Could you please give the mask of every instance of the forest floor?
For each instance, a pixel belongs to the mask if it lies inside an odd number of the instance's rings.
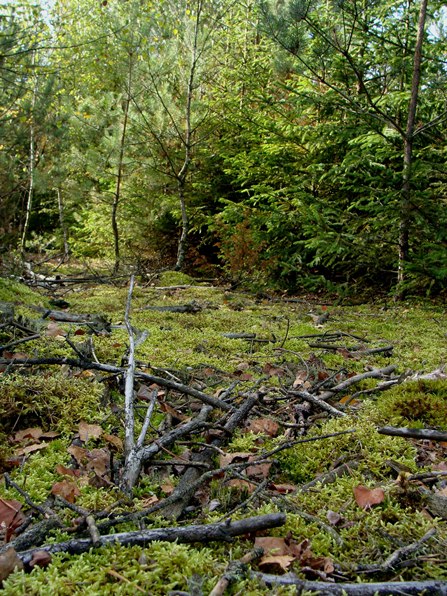
[[[197,282],[182,274],[167,272],[149,282],[138,280],[131,295],[128,283],[93,283],[92,279],[37,280],[40,290],[0,277],[0,524],[0,576],[5,594],[214,594],[323,594],[327,593],[368,594],[420,593],[447,594],[447,439],[446,310],[444,304],[416,301],[353,305],[308,296],[288,297],[257,296]],[[136,438],[146,423],[145,456],[131,495],[122,491],[126,433],[125,376],[129,375],[131,334],[136,341],[134,384]],[[175,530],[220,524],[218,535],[183,539]],[[250,527],[231,537],[229,529],[248,518]],[[72,545],[56,551],[56,542]],[[166,534],[143,534],[156,529]]]

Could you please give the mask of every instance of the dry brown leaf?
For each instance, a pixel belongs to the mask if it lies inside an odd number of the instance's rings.
[[[252,454],[247,452],[236,452],[232,453],[221,454],[219,457],[219,463],[221,468],[225,467],[233,463],[243,462],[244,461],[248,461]]]
[[[167,481],[160,485],[161,490],[167,495],[168,495],[172,494],[175,488],[173,484],[171,482]]]
[[[285,538],[281,537],[274,537],[269,536],[265,537],[255,537],[255,548],[262,548],[264,552],[264,555],[269,555],[273,554],[278,555],[290,554],[289,546],[286,543]]]
[[[57,473],[62,476],[76,477],[77,479],[81,474],[80,470],[77,470],[66,467],[61,464],[57,464],[55,468],[56,473]]]
[[[269,555],[267,556],[263,556],[259,562],[259,568],[265,571],[273,573],[286,573],[291,564],[294,560],[294,557],[290,555]]]
[[[15,500],[9,500],[0,498],[0,526],[6,528],[5,541],[8,542],[16,529],[25,521],[25,515],[21,512],[22,504]]]
[[[383,502],[385,498],[385,494],[382,488],[378,488],[370,489],[364,486],[359,485],[353,489],[356,502],[360,507],[364,509],[368,509],[375,505],[379,504]]]
[[[257,488],[256,485],[248,481],[241,479],[232,479],[227,482],[226,481],[226,486],[237,489],[242,491],[243,490],[247,491],[248,494],[252,494],[255,489]]]
[[[51,493],[62,497],[70,503],[74,503],[77,497],[80,496],[80,491],[77,485],[73,482],[66,480],[56,483],[52,486]]]
[[[38,443],[40,444],[35,444],[31,445],[15,450],[15,454],[19,456],[23,455],[27,455],[34,452],[41,450],[47,447],[47,443]]]
[[[281,483],[283,484],[272,483],[269,487],[273,488],[275,491],[281,494],[287,494],[295,491],[296,490],[296,486],[291,484]]]
[[[23,570],[24,566],[22,560],[18,557],[17,553],[11,545],[4,553],[0,555],[0,584],[13,572],[16,570]]]
[[[31,561],[30,560],[29,566],[32,568],[36,566],[41,567],[47,567],[52,560],[52,555],[44,550],[34,551]]]
[[[106,433],[103,436],[104,440],[111,444],[112,445],[119,451],[123,451],[123,442],[120,437],[119,437],[115,435],[111,435]]]
[[[45,334],[47,337],[60,338],[64,338],[67,334],[67,332],[62,329],[56,322],[52,321],[51,320],[48,324],[46,331],[45,329]]]
[[[70,445],[67,450],[69,454],[71,454],[78,464],[81,465],[85,462],[87,461],[87,450],[83,448],[76,445]]]
[[[74,335],[81,336],[86,334],[86,331],[84,329],[80,328],[75,330]]]
[[[87,453],[88,463],[86,467],[89,470],[93,470],[98,476],[103,477],[110,468],[110,451],[106,448],[97,448],[99,449],[94,449]]]
[[[35,440],[39,439],[43,433],[42,429],[39,427],[34,427],[21,430],[16,432],[13,438],[13,442],[20,442],[26,439],[31,438]]]
[[[273,420],[269,418],[258,418],[250,421],[247,427],[247,431],[254,433],[263,433],[269,436],[273,437],[277,436],[279,428],[279,424]]]
[[[103,430],[101,426],[96,424],[90,424],[84,421],[80,421],[78,428],[79,436],[84,443],[91,439],[95,439],[99,438],[102,434]]]

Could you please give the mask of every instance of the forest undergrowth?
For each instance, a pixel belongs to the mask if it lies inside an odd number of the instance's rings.
[[[33,289],[11,278],[0,278],[0,519],[1,525],[0,576],[5,594],[195,594],[247,594],[337,593],[337,585],[356,595],[356,585],[377,584],[376,593],[389,594],[405,585],[410,593],[447,593],[447,398],[445,305],[427,301],[385,302],[356,305],[312,296],[258,296],[196,281],[182,273],[166,272],[148,279],[137,279],[132,294],[127,279],[102,279],[77,275],[35,276]],[[122,488],[126,455],[126,385],[135,342],[132,400],[136,436],[143,437],[141,468],[130,491]],[[229,535],[230,527],[247,518],[255,520],[239,535]],[[204,537],[182,541],[181,534],[203,525]],[[221,523],[217,537],[211,538],[206,527]],[[273,525],[256,531],[258,521],[268,519]]]

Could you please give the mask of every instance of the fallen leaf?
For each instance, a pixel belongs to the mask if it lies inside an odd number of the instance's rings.
[[[69,454],[71,454],[78,464],[81,465],[87,460],[87,450],[83,448],[76,445],[70,445],[67,450]]]
[[[268,556],[263,556],[259,562],[259,566],[262,570],[267,571],[274,573],[283,573],[287,572],[290,565],[294,560],[294,557],[290,555],[270,555]]]
[[[80,328],[75,330],[74,335],[81,336],[86,334],[86,331],[83,329]]]
[[[175,409],[166,402],[162,401],[161,401],[159,405],[161,411],[162,411],[170,415],[174,419],[180,421],[184,421],[188,418],[186,416]]]
[[[18,455],[27,455],[34,452],[41,450],[47,447],[49,445],[46,443],[37,443],[39,444],[35,444],[31,445],[15,450],[15,454]]]
[[[385,494],[382,488],[378,488],[370,489],[364,486],[359,485],[353,489],[356,502],[360,507],[364,509],[368,509],[375,505],[379,504],[383,502],[385,498]]]
[[[56,431],[45,431],[47,432],[43,432],[40,438],[43,439],[51,439],[56,438],[60,436],[60,433]]]
[[[297,487],[295,485],[282,483],[284,484],[282,484],[273,483],[268,487],[270,488],[271,487],[277,492],[281,494],[287,494],[295,491]]]
[[[164,482],[164,483],[160,485],[161,490],[167,495],[169,495],[173,493],[175,487],[174,486],[171,482]]]
[[[16,432],[13,439],[14,442],[20,442],[26,439],[31,438],[35,440],[39,439],[43,433],[42,429],[39,427],[34,427],[21,430]]]
[[[226,484],[226,486],[240,490],[246,490],[248,494],[251,494],[257,487],[256,485],[248,481],[241,479],[230,479]]]
[[[41,567],[47,567],[52,560],[52,555],[44,550],[38,550],[33,553],[31,561],[29,562],[29,566],[32,568],[36,566]]]
[[[263,433],[269,436],[273,437],[277,436],[279,428],[279,424],[273,420],[268,418],[258,418],[250,421],[247,427],[247,431],[254,433]]]
[[[87,470],[93,470],[97,475],[101,477],[105,476],[110,468],[110,451],[106,448],[97,448],[99,449],[94,449],[87,453],[88,462],[86,466]]]
[[[9,542],[16,529],[25,521],[25,515],[21,512],[22,504],[15,500],[9,500],[0,498],[0,527],[6,528],[5,542]]]
[[[336,525],[340,523],[342,519],[342,516],[338,513],[331,510],[328,510],[326,516],[331,525],[335,526]]]
[[[47,337],[60,338],[60,337],[64,338],[67,334],[56,322],[52,321],[51,320],[48,324],[46,331],[45,329],[45,334]]]
[[[7,578],[10,574],[16,570],[23,570],[24,567],[22,562],[14,548],[10,545],[4,553],[0,555],[0,583]]]
[[[63,480],[65,481],[58,482],[53,485],[51,491],[52,494],[63,497],[66,500],[71,503],[74,503],[77,497],[80,496],[80,491],[76,484],[67,480]]]
[[[76,477],[77,479],[80,475],[80,470],[77,470],[63,466],[62,464],[57,464],[55,468],[56,473],[57,473],[62,476]]]
[[[264,555],[268,555],[272,554],[279,555],[290,554],[289,548],[284,538],[282,537],[255,537],[255,548],[262,548],[264,552]]]
[[[285,371],[284,369],[280,367],[276,367],[269,363],[266,363],[263,368],[263,373],[267,374],[271,377],[272,376],[276,376],[281,377],[285,375]]]
[[[247,476],[252,477],[259,477],[264,479],[268,477],[270,469],[272,464],[270,463],[264,463],[260,464],[255,464],[246,468],[245,472]],[[249,461],[253,461],[257,458],[253,457],[249,457]]]
[[[102,435],[103,431],[102,427],[96,424],[90,424],[84,421],[81,421],[78,426],[79,436],[84,443],[91,439],[97,439]]]
[[[112,435],[105,433],[103,436],[104,440],[111,444],[112,445],[119,451],[123,451],[123,442],[120,437],[113,435]]]

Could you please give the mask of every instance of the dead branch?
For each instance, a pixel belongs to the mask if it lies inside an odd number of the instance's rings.
[[[240,559],[232,562],[228,565],[223,575],[208,596],[222,596],[231,583],[238,581],[247,576],[249,569],[248,564],[259,558],[263,555],[263,549],[258,547],[249,552]]]
[[[388,427],[382,427],[377,429],[377,432],[381,434],[393,436],[398,436],[406,438],[411,438],[428,440],[435,441],[447,441],[447,433],[431,429],[417,429],[401,427]]]
[[[300,593],[304,591],[315,592],[322,596],[370,596],[374,595],[381,596],[401,596],[404,594],[410,596],[418,596],[421,594],[428,596],[447,596],[447,582],[438,580],[420,581],[389,582],[371,583],[342,583],[334,584],[316,581],[309,581],[303,580],[291,573],[280,576],[251,571],[251,576],[256,578],[262,581],[269,586],[276,585],[292,585],[297,587],[297,592]]]
[[[145,311],[165,312],[174,313],[186,313],[195,314],[203,310],[203,306],[194,301],[193,302],[183,305],[154,306],[146,306],[138,310]]]
[[[214,541],[230,541],[233,537],[281,526],[287,521],[284,513],[276,513],[257,516],[233,522],[229,520],[224,522],[205,525],[193,525],[181,527],[173,527],[112,534],[100,537],[96,545],[89,539],[77,539],[59,543],[42,546],[38,548],[17,553],[25,566],[29,565],[36,551],[44,551],[50,554],[54,554],[62,552],[70,554],[81,554],[96,546],[105,546],[119,543],[124,546],[144,545],[153,541],[161,541],[185,543],[199,542],[204,543]]]
[[[79,360],[72,358],[46,357],[42,358],[16,359],[12,361],[5,359],[0,359],[0,364],[16,366],[58,365],[60,366],[65,365],[86,370],[97,370],[114,374],[124,374],[126,369],[107,364],[98,363],[96,362]],[[215,408],[221,409],[225,411],[231,411],[235,408],[229,404],[219,399],[208,395],[198,390],[183,384],[159,377],[140,371],[136,371],[135,376],[146,381],[189,395]]]
[[[374,369],[370,371],[353,376],[349,378],[328,390],[318,396],[320,400],[326,400],[332,398],[334,393],[336,393],[344,391],[348,388],[357,383],[365,379],[370,378],[382,378],[392,373],[396,369],[396,365],[390,365],[381,369]]]
[[[346,350],[349,352],[355,352],[362,355],[368,355],[382,353],[386,354],[391,355],[394,348],[394,346],[390,345],[382,347],[372,348],[366,348],[361,345],[350,346],[329,344],[318,343],[309,343],[309,347],[313,348],[338,351],[336,350]]]
[[[339,410],[322,400],[322,399],[311,394],[306,391],[300,391],[290,390],[287,392],[291,395],[299,397],[326,411],[331,414],[335,416],[341,417],[345,417],[347,414]]]

